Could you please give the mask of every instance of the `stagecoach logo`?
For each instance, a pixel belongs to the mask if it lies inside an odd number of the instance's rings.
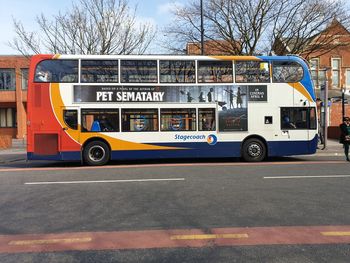
[[[210,145],[214,145],[216,144],[218,140],[216,135],[212,134],[208,135],[207,137],[204,135],[185,135],[175,134],[175,140],[183,141],[184,142],[189,141],[193,141],[193,140],[197,141],[198,140],[203,142],[203,140],[207,140],[205,141]]]
[[[210,145],[215,145],[217,143],[217,139],[216,135],[212,134],[210,135],[208,135],[207,139],[207,143]]]

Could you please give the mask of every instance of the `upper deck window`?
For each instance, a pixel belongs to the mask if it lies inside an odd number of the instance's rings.
[[[198,82],[213,83],[228,83],[233,82],[233,71],[232,62],[230,61],[198,61]]]
[[[44,60],[39,63],[36,68],[35,75],[35,82],[50,82],[57,83],[61,82],[66,83],[74,83],[78,82],[78,60]]]
[[[157,61],[155,60],[121,60],[121,82],[126,83],[154,83],[158,82],[157,75]]]
[[[116,60],[82,60],[81,63],[81,82],[84,83],[113,83],[118,82],[118,61]]]
[[[162,60],[159,62],[160,72],[160,82],[163,83],[194,83],[195,81],[195,61],[175,60]]]
[[[286,83],[299,82],[303,77],[303,69],[301,65],[296,62],[284,61],[274,61],[273,64],[273,82]]]
[[[270,82],[269,62],[251,61],[236,61],[235,64],[235,72],[236,82],[239,83],[266,83]]]

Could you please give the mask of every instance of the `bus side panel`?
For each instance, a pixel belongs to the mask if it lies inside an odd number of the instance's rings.
[[[223,157],[221,158],[230,157],[241,157],[241,142],[222,142],[212,146],[207,143],[203,142],[204,143],[167,143],[155,144],[160,146],[177,147],[182,147],[187,149],[160,150],[148,150],[116,151],[112,151],[111,159],[115,160],[126,159],[142,159],[165,158],[214,158]]]
[[[267,142],[268,146],[268,155],[272,157],[275,156],[281,156],[298,155],[309,154],[313,154],[316,152],[317,146],[317,139],[318,141],[317,135],[310,141],[269,141]]]

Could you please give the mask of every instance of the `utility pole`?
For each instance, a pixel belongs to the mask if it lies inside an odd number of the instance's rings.
[[[201,17],[201,55],[204,55],[204,31],[203,16],[203,0],[200,0],[200,9],[201,15],[200,13]]]

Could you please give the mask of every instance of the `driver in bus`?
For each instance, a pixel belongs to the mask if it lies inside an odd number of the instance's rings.
[[[284,116],[283,119],[283,123],[282,128],[287,129],[295,129],[296,127],[296,125],[292,122],[291,122],[289,117],[288,116]]]

